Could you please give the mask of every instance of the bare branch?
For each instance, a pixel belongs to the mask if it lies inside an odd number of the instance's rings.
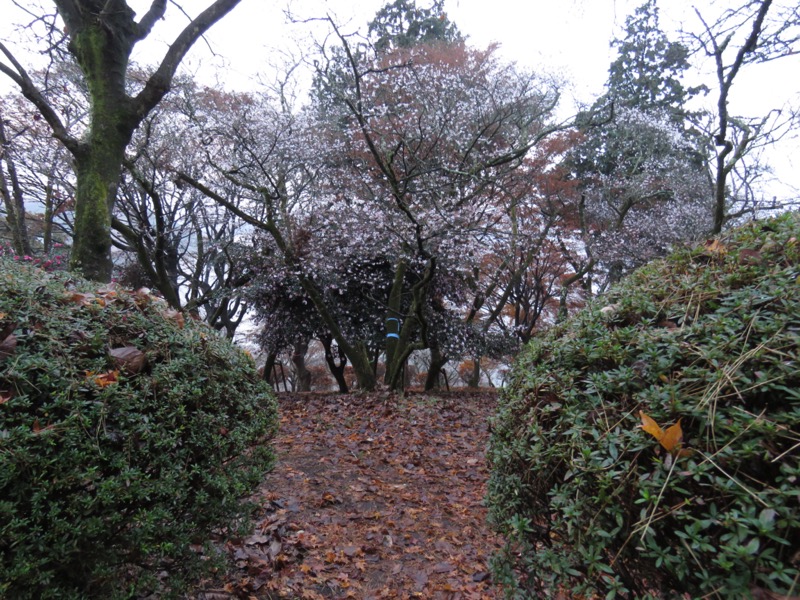
[[[166,0],[153,0],[152,4],[147,12],[140,20],[137,24],[137,32],[135,38],[137,40],[143,40],[151,31],[156,22],[164,16],[166,9]]]
[[[169,48],[156,72],[150,77],[144,88],[134,100],[136,113],[142,116],[148,113],[163,97],[170,89],[172,79],[180,63],[196,41],[213,25],[228,13],[238,4],[241,0],[217,0],[192,21],[178,36]]]
[[[70,135],[56,112],[33,82],[27,72],[4,44],[0,41],[0,50],[12,65],[13,69],[0,61],[0,70],[15,82],[24,96],[35,105],[52,129],[54,137],[62,142],[73,155],[79,154],[83,148],[77,139]]]

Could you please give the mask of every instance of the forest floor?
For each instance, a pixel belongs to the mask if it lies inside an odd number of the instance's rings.
[[[355,395],[280,394],[281,428],[275,442],[277,461],[256,498],[262,506],[254,533],[248,537],[223,541],[236,566],[223,583],[198,594],[199,600],[248,599],[345,599],[418,598],[450,600],[493,599],[503,597],[491,580],[488,562],[502,541],[486,524],[487,511],[483,503],[488,475],[485,454],[488,437],[488,419],[497,404],[494,392],[452,392],[440,395]]]

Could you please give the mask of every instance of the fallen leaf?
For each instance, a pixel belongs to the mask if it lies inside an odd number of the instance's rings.
[[[17,346],[17,338],[13,334],[9,334],[0,343],[0,361],[2,361],[14,354]]]
[[[662,446],[670,453],[674,454],[676,450],[682,444],[683,434],[679,418],[676,423],[667,429],[664,433],[663,437],[659,440]]]
[[[742,249],[739,253],[739,263],[745,265],[758,265],[763,262],[763,258],[762,254],[758,251],[749,249]]]
[[[451,564],[447,562],[441,562],[434,565],[433,570],[436,573],[446,573],[452,571],[455,567]]]
[[[646,432],[655,437],[664,448],[674,456],[679,453],[683,440],[683,434],[679,419],[675,424],[669,427],[666,431],[661,428],[655,420],[642,411],[639,412],[642,422],[641,428]]]
[[[151,294],[151,289],[144,287],[134,290],[133,295],[134,301],[137,306],[141,307],[149,305],[155,298]]]
[[[134,346],[126,346],[109,350],[109,354],[115,366],[130,374],[135,374],[141,372],[146,363],[146,355]]]
[[[642,422],[641,428],[646,432],[652,435],[659,441],[663,438],[664,432],[657,422],[642,411],[639,412]]]
[[[185,320],[182,312],[172,309],[167,309],[162,313],[165,318],[174,322],[180,329],[184,328],[185,324]]]
[[[86,371],[86,378],[92,381],[101,388],[104,388],[117,382],[118,380],[119,370],[111,370],[106,372],[98,374],[91,371]]]
[[[95,300],[94,294],[89,293],[71,292],[66,296],[66,301],[86,306],[90,304]]]
[[[428,576],[426,572],[420,570],[416,570],[409,574],[410,578],[414,581],[414,585],[415,591],[420,592],[423,590],[428,581]]]
[[[728,251],[726,245],[721,242],[717,239],[707,240],[705,244],[705,248],[709,253],[718,254],[724,254]]]

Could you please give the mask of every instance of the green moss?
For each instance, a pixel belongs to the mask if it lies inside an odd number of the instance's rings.
[[[753,586],[782,594],[797,593],[798,566],[795,557],[800,547],[800,367],[798,356],[800,326],[800,217],[789,213],[779,219],[757,223],[732,232],[716,244],[681,250],[666,260],[643,267],[595,305],[532,343],[519,359],[495,422],[490,454],[493,469],[489,495],[493,522],[508,536],[508,547],[496,560],[496,573],[516,594],[538,596],[562,588],[580,594],[613,597],[679,597],[744,597]],[[687,454],[671,454],[641,428],[640,410],[664,427],[681,421]]]

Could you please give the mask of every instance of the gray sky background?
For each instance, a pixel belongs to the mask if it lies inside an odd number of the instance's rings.
[[[608,43],[617,35],[622,35],[625,19],[641,2],[629,0],[444,0],[447,14],[474,46],[482,47],[497,42],[504,57],[530,69],[559,76],[566,82],[563,112],[566,117],[580,102],[587,103],[602,92],[609,64],[616,57]],[[186,69],[196,74],[202,81],[236,89],[257,89],[260,74],[268,75],[281,60],[281,52],[296,52],[302,37],[324,29],[286,24],[284,11],[288,5],[297,17],[333,15],[350,30],[362,29],[385,2],[381,0],[244,0],[212,29],[205,40],[198,43],[185,62]],[[754,117],[790,102],[800,107],[800,55],[743,71],[735,84],[730,104],[732,114]],[[782,184],[771,184],[766,193],[797,196],[800,192],[800,144],[797,138],[777,145],[768,155]],[[691,7],[696,5],[711,18],[723,6],[730,6],[730,0],[698,0],[691,4],[684,0],[660,0],[662,28],[669,32],[681,28],[697,29],[699,22]],[[171,1],[166,19],[157,25],[151,37],[140,44],[133,58],[143,63],[156,63],[187,20]],[[10,0],[0,0],[4,8],[0,26],[0,37],[14,48],[16,35],[11,25],[21,19]],[[190,14],[203,9],[211,0],[183,0],[179,3]],[[691,77],[713,85],[714,79],[707,64]],[[129,4],[141,15],[147,10],[150,0],[129,0]],[[0,89],[8,89],[5,81]]]

